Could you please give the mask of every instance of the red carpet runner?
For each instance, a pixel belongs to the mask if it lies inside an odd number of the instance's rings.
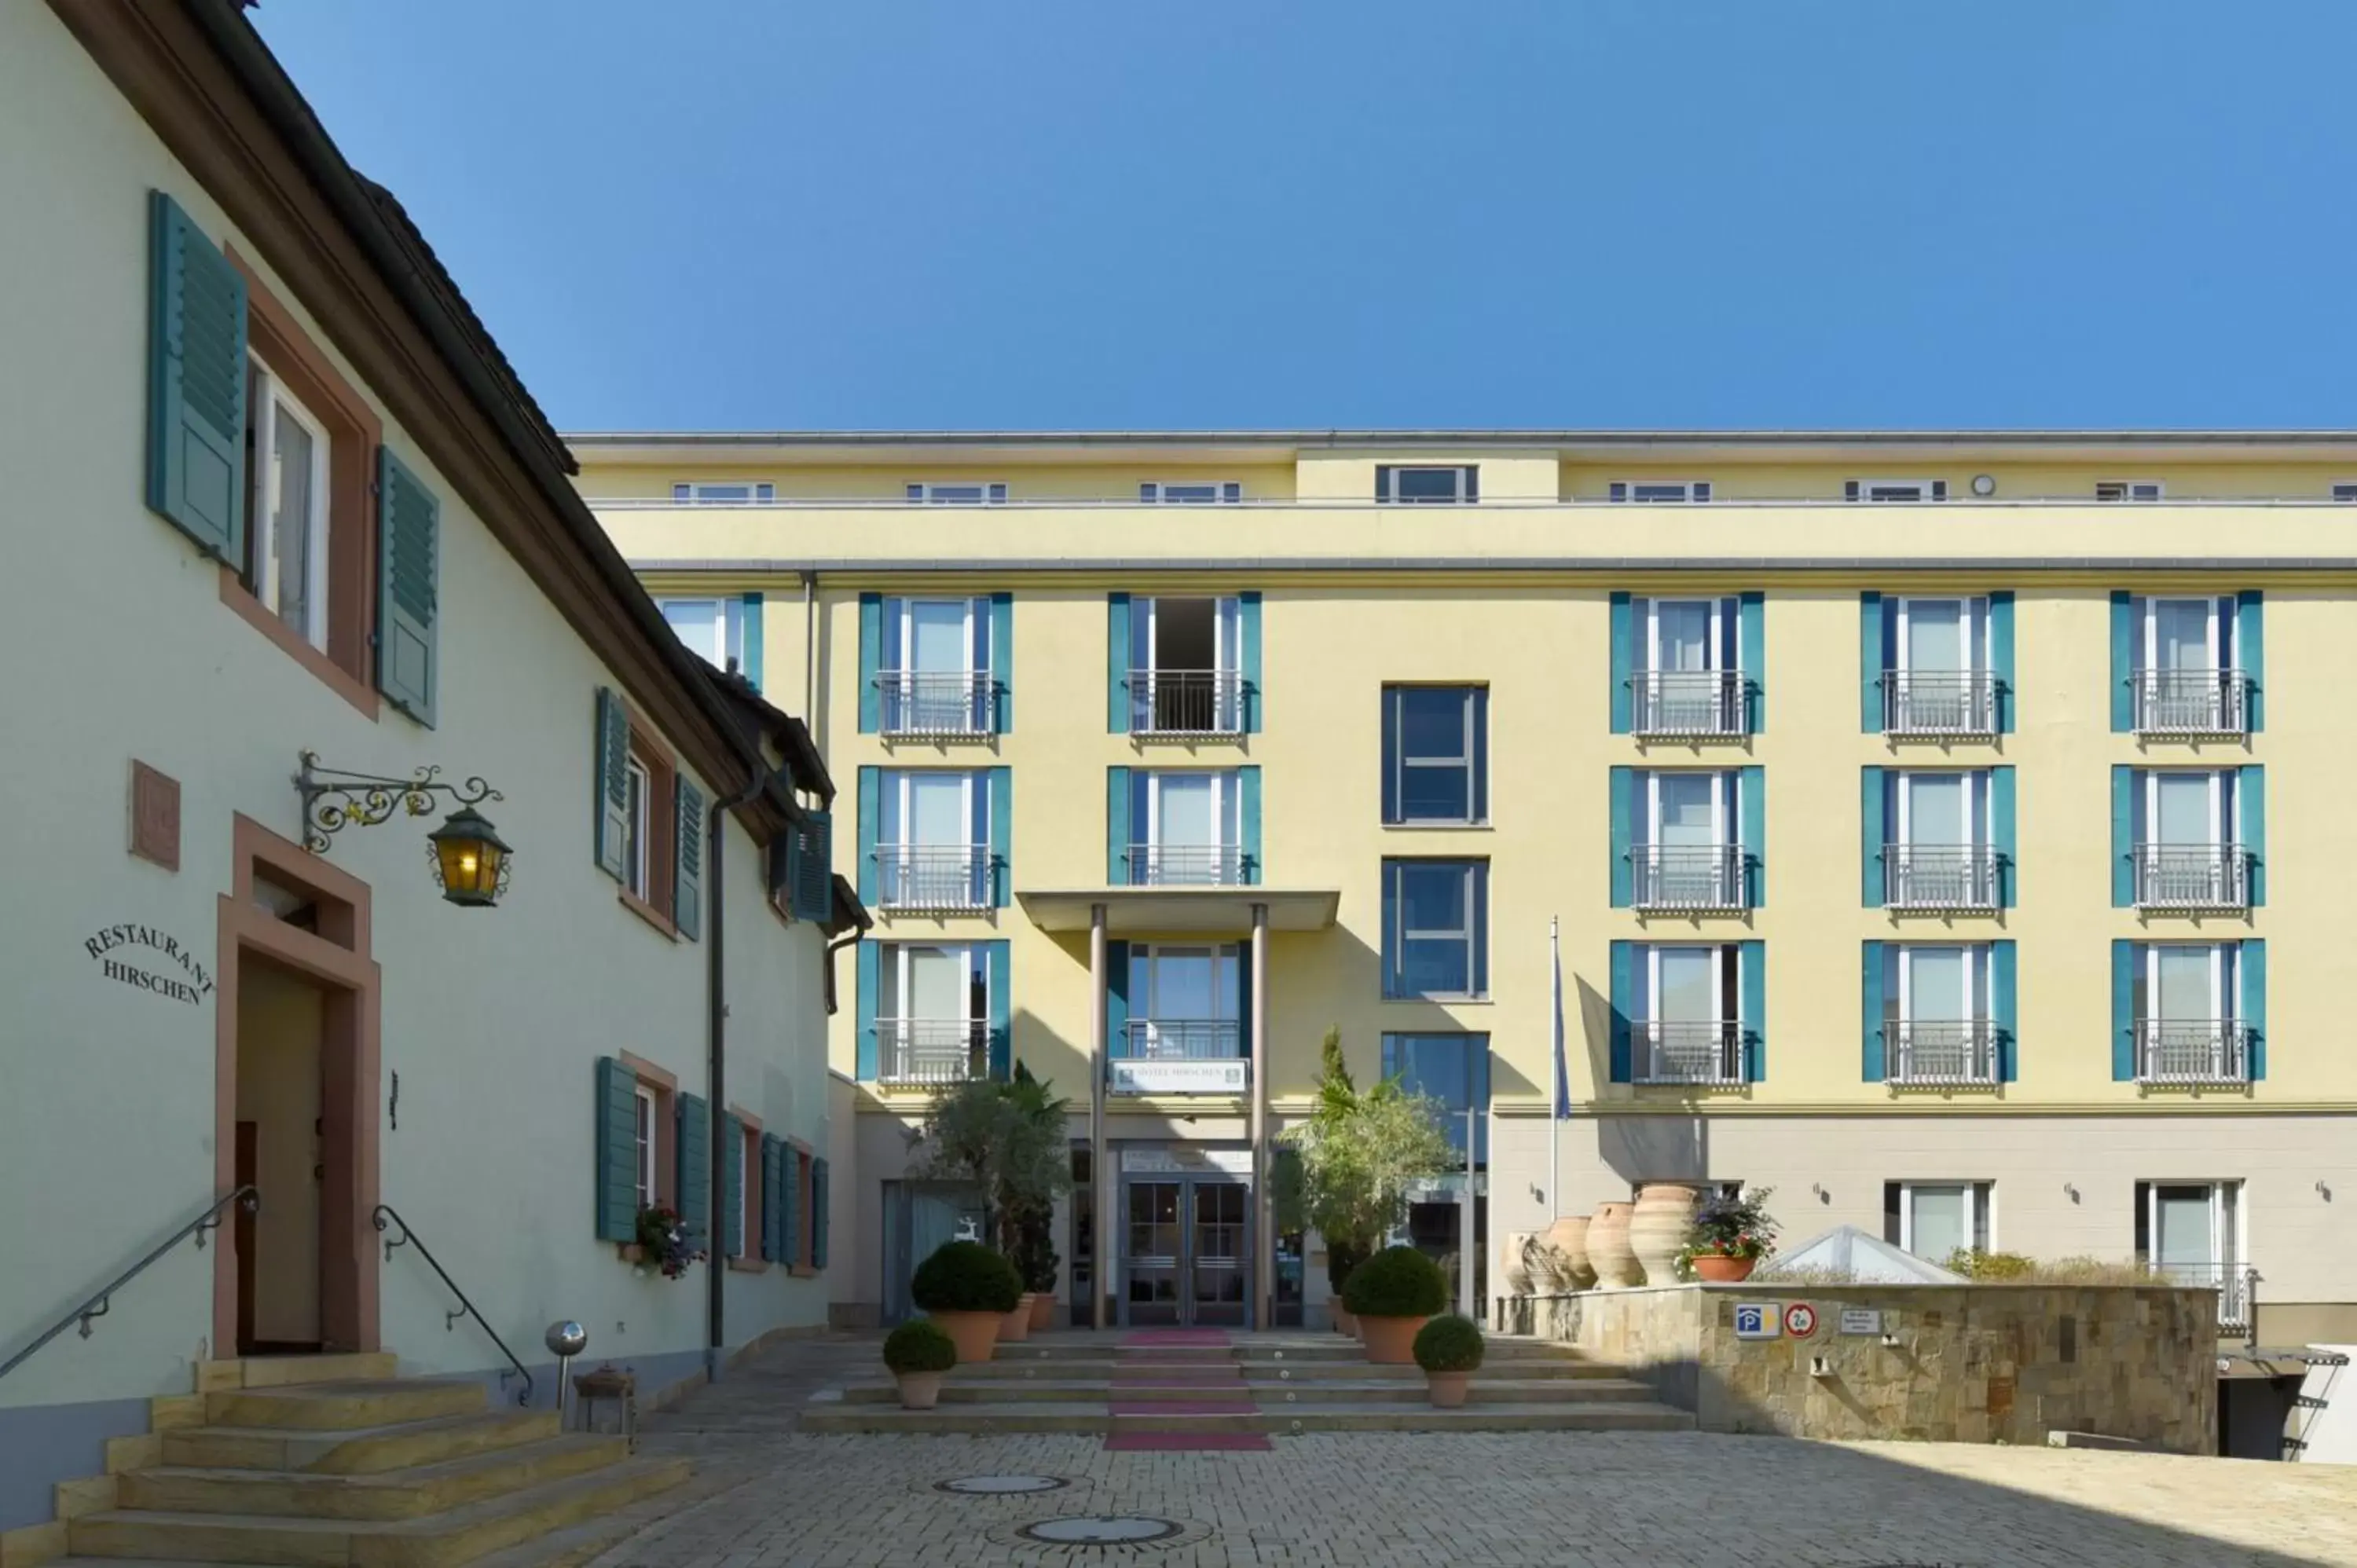
[[[1259,1408],[1245,1386],[1242,1365],[1231,1359],[1155,1359],[1156,1352],[1228,1348],[1232,1343],[1226,1331],[1214,1329],[1154,1329],[1131,1332],[1117,1342],[1109,1407],[1113,1416],[1250,1415]],[[1153,1452],[1266,1452],[1272,1448],[1266,1434],[1252,1432],[1115,1431],[1106,1435],[1106,1451]],[[1232,1388],[1234,1398],[1156,1399],[1152,1391]]]

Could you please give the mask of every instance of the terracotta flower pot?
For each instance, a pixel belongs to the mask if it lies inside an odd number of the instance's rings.
[[[1047,1329],[1052,1326],[1056,1299],[1052,1292],[1033,1293],[1030,1299],[1031,1314],[1029,1326],[1035,1331]]]
[[[1585,1290],[1595,1284],[1598,1276],[1589,1253],[1590,1216],[1563,1216],[1555,1219],[1541,1239],[1553,1278],[1552,1291],[1558,1294]]]
[[[941,1372],[904,1372],[896,1375],[901,1407],[907,1410],[931,1410],[935,1408],[945,1375]]]
[[[1003,1315],[997,1338],[1000,1343],[1018,1343],[1028,1341],[1031,1326],[1032,1312],[1030,1295],[1027,1293],[1018,1302],[1016,1307]]]
[[[1383,1316],[1362,1314],[1358,1320],[1368,1361],[1380,1365],[1414,1365],[1413,1345],[1416,1335],[1429,1319],[1424,1316]]]
[[[1470,1373],[1466,1371],[1426,1371],[1430,1404],[1439,1408],[1457,1408],[1465,1405]]]
[[[1331,1309],[1334,1326],[1338,1332],[1355,1337],[1358,1332],[1357,1319],[1341,1303],[1340,1297],[1337,1295],[1331,1299]]]
[[[1697,1279],[1706,1283],[1737,1283],[1748,1279],[1756,1268],[1757,1259],[1744,1257],[1735,1257],[1713,1253],[1696,1253],[1691,1262]]]
[[[1597,1288],[1606,1290],[1630,1288],[1643,1283],[1644,1273],[1629,1242],[1629,1230],[1632,1206],[1627,1203],[1607,1202],[1598,1205],[1591,1219],[1587,1237],[1587,1254],[1597,1275]]]
[[[949,1334],[956,1347],[959,1363],[985,1362],[992,1359],[1005,1315],[982,1311],[944,1311],[930,1313],[929,1317]]]
[[[1684,1182],[1647,1182],[1641,1184],[1628,1226],[1628,1241],[1650,1284],[1665,1285],[1677,1283],[1676,1259],[1686,1240],[1702,1195],[1699,1187]]]

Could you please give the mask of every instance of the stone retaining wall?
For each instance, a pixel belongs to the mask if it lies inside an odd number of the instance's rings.
[[[2210,1289],[2150,1286],[1945,1285],[1942,1286],[1750,1284],[1687,1285],[1503,1299],[1504,1329],[1566,1341],[1648,1381],[1663,1402],[1694,1413],[1702,1431],[1776,1434],[1829,1439],[1902,1439],[2043,1444],[2050,1431],[2088,1431],[2185,1454],[2213,1454],[2217,1441],[2216,1294]],[[1779,1327],[1775,1337],[1738,1337],[1738,1306],[1760,1305]],[[1877,1334],[1843,1333],[1844,1310],[1878,1313]],[[1789,1309],[1799,1303],[1814,1315],[1813,1334],[1783,1332]]]

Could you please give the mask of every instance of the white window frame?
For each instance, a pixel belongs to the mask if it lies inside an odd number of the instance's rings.
[[[896,1010],[888,1013],[881,1005],[885,998],[878,996],[878,1015],[905,1022],[952,1022],[974,1027],[985,1026],[989,1016],[991,999],[988,995],[989,973],[987,962],[977,965],[974,945],[967,942],[919,940],[886,943],[882,958],[888,962]],[[911,955],[918,950],[942,952],[957,961],[964,977],[963,1005],[972,1008],[976,972],[980,973],[984,993],[984,1011],[978,1015],[964,1014],[946,1020],[923,1017],[906,1011],[912,1004]]]
[[[271,613],[284,620],[277,553],[277,499],[271,491],[278,478],[275,460],[277,415],[283,407],[312,439],[312,459],[308,477],[305,598],[306,624],[286,623],[312,647],[324,652],[327,645],[330,440],[326,425],[284,384],[260,355],[248,354],[253,413],[254,495],[250,542],[253,595]]]
[[[1132,1004],[1134,1015],[1151,1020],[1169,1020],[1174,1016],[1162,1011],[1157,1000],[1159,985],[1157,964],[1161,959],[1209,954],[1211,967],[1211,1022],[1239,1022],[1240,992],[1242,952],[1237,943],[1214,941],[1143,942],[1132,944]],[[1141,967],[1146,979],[1142,988],[1137,983]]]
[[[1898,943],[1898,1018],[1903,1025],[1932,1021],[1916,1018],[1914,1007],[1912,970],[1917,953],[1959,951],[1964,955],[1966,993],[1966,1011],[1962,1021],[1969,1023],[1987,1021],[1992,1016],[1989,1002],[1991,950],[1987,943],[1942,942]]]
[[[720,506],[770,504],[775,499],[774,484],[768,482],[732,480],[674,482],[671,488],[673,504]],[[743,491],[742,495],[713,493],[735,491]]]
[[[1712,596],[1646,597],[1646,627],[1641,670],[1645,674],[1677,673],[1727,673],[1724,652],[1727,603],[1724,596]],[[1675,671],[1665,670],[1661,661],[1661,609],[1665,606],[1684,606],[1702,605],[1708,611],[1708,628],[1705,648],[1706,662],[1698,671]]]
[[[917,595],[899,597],[896,645],[901,663],[886,673],[949,674],[976,674],[974,651],[977,628],[975,599],[969,596],[933,596]],[[914,662],[916,611],[920,606],[953,606],[959,607],[963,619],[961,639],[961,661],[954,669],[938,671],[927,669]]]
[[[1394,756],[1388,760],[1401,818],[1392,826],[1479,826],[1487,817],[1477,810],[1477,779],[1480,771],[1474,718],[1477,687],[1475,683],[1422,682],[1395,682],[1383,689],[1386,700],[1397,704],[1394,732],[1398,737]],[[1460,754],[1454,758],[1427,755],[1411,756],[1406,739],[1405,693],[1419,691],[1447,691],[1460,696]],[[1421,817],[1409,814],[1406,783],[1409,768],[1437,772],[1452,768],[1460,772],[1466,784],[1467,813],[1462,816]]]
[[[2216,1267],[2236,1293],[2234,1299],[2240,1302],[2241,1273],[2249,1255],[2248,1207],[2244,1201],[2246,1183],[2240,1179],[2200,1178],[2143,1178],[2146,1194],[2147,1266],[2156,1270],[2162,1268],[2158,1194],[2163,1187],[2207,1187],[2210,1192],[2211,1265]],[[2224,1222],[2231,1212],[2233,1222],[2230,1237]],[[2231,1245],[2221,1247],[2221,1236],[2227,1236]]]
[[[1646,1024],[1705,1022],[1717,1026],[1738,1021],[1728,1017],[1726,976],[1725,943],[1649,943],[1646,948],[1647,970]],[[1699,951],[1706,955],[1711,988],[1711,1012],[1706,1020],[1669,1019],[1663,1014],[1661,961],[1664,951]]]
[[[1378,503],[1391,505],[1450,505],[1478,504],[1478,480],[1472,477],[1478,472],[1479,464],[1461,464],[1410,462],[1378,464]],[[1400,474],[1409,472],[1448,472],[1454,477],[1454,493],[1448,498],[1417,498],[1402,499],[1398,494]]]
[[[2235,843],[2234,832],[2237,803],[2234,798],[2233,775],[2222,769],[2148,768],[2143,772],[2144,844],[2149,847],[2196,847],[2226,846]],[[2209,785],[2208,816],[2210,837],[2194,844],[2175,845],[2160,837],[2160,780],[2167,777],[2190,776],[2203,778]]]
[[[1985,596],[1957,595],[1896,596],[1894,670],[1900,674],[1964,673],[1984,675],[1991,670],[1988,596]],[[1957,604],[1961,606],[1965,642],[1965,666],[1961,671],[1917,671],[1912,667],[1909,653],[1913,606],[1921,604]]]
[[[2228,670],[2228,644],[2231,634],[2226,608],[2219,596],[2186,595],[2145,596],[2141,628],[2142,668],[2147,671],[2158,671],[2159,607],[2166,605],[2200,605],[2205,608],[2207,671]]]
[[[977,774],[973,770],[920,769],[902,768],[889,770],[887,775],[895,794],[894,809],[900,837],[888,842],[891,847],[974,849],[972,838]],[[953,777],[960,784],[962,830],[960,838],[955,843],[938,844],[910,837],[915,779],[921,777],[936,778]]]
[[[1900,1245],[1902,1251],[1913,1253],[1914,1226],[1913,1199],[1918,1189],[1951,1190],[1961,1188],[1964,1198],[1964,1229],[1967,1249],[1995,1252],[1999,1247],[1996,1223],[1995,1182],[1987,1181],[1925,1179],[1900,1182]]]
[[[1241,852],[1242,835],[1241,807],[1241,777],[1236,769],[1157,769],[1146,770],[1147,838],[1144,841],[1151,853],[1175,847],[1211,849],[1222,853]],[[1165,783],[1171,779],[1211,779],[1211,807],[1215,837],[1211,845],[1167,845],[1162,832],[1162,793]],[[1234,832],[1231,835],[1231,813],[1234,813]]]
[[[2147,1011],[2142,1022],[2147,1025],[2169,1022],[2232,1024],[2239,1020],[2239,944],[2233,942],[2187,943],[2179,942],[2147,943],[2142,957],[2145,972]],[[2171,1019],[2159,1013],[2161,990],[2159,956],[2165,950],[2182,951],[2190,949],[2207,950],[2210,970],[2211,1010],[2203,1018]]]
[[[649,896],[650,885],[653,793],[653,772],[633,749],[627,757],[626,768],[630,793],[625,860],[628,891],[642,901]]]
[[[2155,479],[2112,479],[2095,481],[2095,500],[2106,504],[2121,503],[2133,504],[2156,502],[2164,499],[2166,493],[2165,481]]]
[[[986,505],[1005,503],[1008,498],[1008,487],[1006,481],[945,480],[941,481],[909,482],[905,486],[905,499],[913,502],[936,505]]]
[[[1658,848],[1663,843],[1663,814],[1662,784],[1665,778],[1704,778],[1709,781],[1712,819],[1712,846],[1724,847],[1731,844],[1730,825],[1737,808],[1733,797],[1738,776],[1727,769],[1705,770],[1674,769],[1648,769],[1644,775],[1646,786],[1645,844]]]
[[[738,671],[750,674],[744,667],[745,606],[741,597],[730,596],[658,596],[656,601],[667,622],[671,625],[670,611],[673,607],[711,606],[716,609],[721,641],[717,660],[707,659],[714,668],[726,671],[733,660]],[[674,637],[680,635],[677,626],[673,626]]]
[[[636,1158],[640,1209],[653,1207],[657,1199],[657,1185],[660,1102],[653,1089],[642,1081],[634,1085],[634,1136],[642,1126],[645,1134]]]
[[[1857,487],[1857,501],[1860,504],[1930,504],[1945,499],[1944,490],[1945,481],[1925,478],[1860,478],[1853,481]],[[1912,495],[1876,494],[1878,490],[1896,491],[1909,489],[1915,491]]]
[[[1962,779],[1965,836],[1958,847],[1972,850],[1986,849],[1994,843],[1991,829],[1991,782],[1986,769],[1908,768],[1897,772],[1895,843],[1906,850],[1920,847],[1913,835],[1913,805],[1911,800],[1915,780],[1930,778],[1956,778]]]
[[[1617,504],[1701,504],[1710,502],[1713,495],[1713,481],[1706,479],[1684,480],[1648,478],[1644,479],[1616,479],[1607,482],[1607,499]]]
[[[1215,504],[1238,504],[1242,499],[1242,482],[1232,480],[1182,480],[1178,481],[1143,481],[1138,488],[1141,504],[1196,505]],[[1209,491],[1205,494],[1173,494],[1176,492]]]
[[[1214,674],[1233,675],[1240,672],[1242,651],[1241,596],[1170,594],[1142,596],[1133,600],[1133,616],[1142,618],[1146,672],[1156,675],[1188,671],[1164,662],[1159,647],[1160,605],[1170,600],[1210,600],[1213,607]]]

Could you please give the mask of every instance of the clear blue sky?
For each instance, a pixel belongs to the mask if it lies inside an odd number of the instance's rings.
[[[2339,0],[265,0],[254,18],[356,165],[399,192],[551,414],[563,428],[1500,426],[2357,425],[2357,3]]]

